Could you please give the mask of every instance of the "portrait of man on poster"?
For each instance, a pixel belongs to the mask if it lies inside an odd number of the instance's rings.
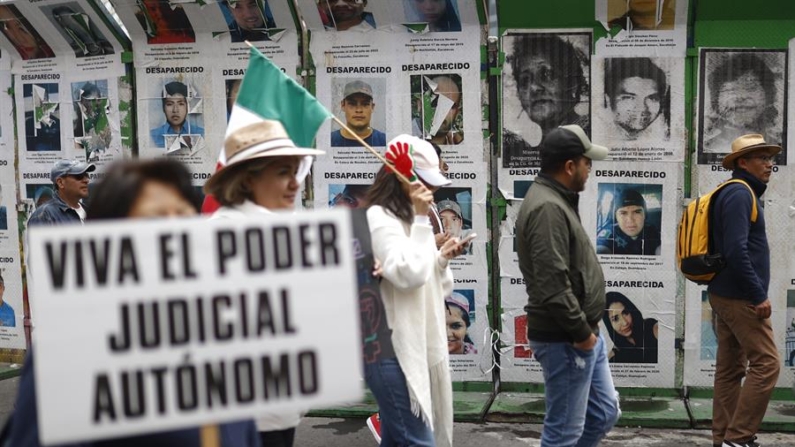
[[[651,145],[670,139],[670,93],[666,73],[649,58],[611,58],[604,61],[604,95],[602,112],[609,118],[604,120],[609,126],[605,134],[619,141],[635,141],[638,146]]]
[[[320,17],[325,29],[330,30],[345,31],[349,30],[368,31],[376,28],[376,22],[372,13],[365,11],[368,4],[368,0],[316,0]]]
[[[504,87],[503,104],[509,96],[518,97],[521,110],[503,109],[503,132],[502,151],[504,167],[540,167],[540,159],[538,145],[549,132],[561,125],[577,124],[590,136],[590,61],[589,56],[590,34],[521,33],[507,36],[510,40],[510,52],[507,57],[512,73],[514,91]],[[522,118],[529,118],[530,129],[522,122]],[[525,138],[528,134],[533,138],[529,141]]]
[[[195,92],[190,92],[187,84],[177,81],[172,81],[165,84],[162,90],[162,111],[166,122],[163,124],[150,130],[150,135],[152,140],[152,144],[159,148],[166,148],[167,136],[174,136],[178,137],[187,136],[204,136],[204,129],[196,124],[191,124],[188,119],[191,109],[191,101],[196,97]],[[189,145],[191,140],[187,140]]]
[[[600,184],[599,201],[597,207],[598,222],[597,235],[597,254],[632,255],[660,255],[661,245],[661,236],[659,223],[661,215],[661,206],[649,207],[644,193],[657,201],[661,199],[662,185],[636,185]],[[612,210],[611,214],[605,218],[604,213],[606,209]]]
[[[277,27],[267,0],[222,0],[219,5],[225,17],[230,32],[231,40],[234,43],[249,41],[260,41],[271,40],[267,31]]]
[[[345,83],[340,107],[345,117],[346,124],[354,133],[371,146],[376,147],[386,146],[386,133],[372,127],[373,112],[376,106],[373,89],[370,83],[358,80]],[[332,147],[353,147],[361,145],[347,129],[339,129],[332,132],[330,138]]]
[[[412,134],[418,137],[439,145],[453,145],[460,144],[464,141],[462,104],[463,99],[460,74],[443,74],[441,75],[419,75],[411,76],[412,112]]]
[[[705,97],[702,101],[702,148],[704,153],[714,154],[718,157],[729,152],[733,141],[740,136],[751,133],[762,134],[765,140],[771,144],[783,145],[786,132],[786,123],[783,118],[785,105],[784,66],[786,62],[786,52],[758,52],[754,51],[734,52],[704,50],[702,54],[702,86],[706,88]],[[783,164],[786,155],[784,150],[778,157],[779,164]]]

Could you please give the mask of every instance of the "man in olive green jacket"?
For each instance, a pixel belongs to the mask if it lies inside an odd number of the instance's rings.
[[[592,244],[580,221],[578,210],[579,192],[583,191],[591,168],[591,160],[604,160],[608,149],[591,143],[584,131],[577,124],[556,128],[546,136],[540,146],[541,172],[525,197],[518,216],[516,237],[520,268],[525,279],[528,296],[527,321],[529,344],[543,370],[545,385],[546,412],[540,447],[595,447],[611,429],[620,415],[616,390],[611,377],[604,338],[599,335],[598,325],[605,306],[604,277]]]

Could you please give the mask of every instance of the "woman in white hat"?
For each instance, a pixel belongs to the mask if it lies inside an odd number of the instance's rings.
[[[240,128],[226,138],[224,150],[227,164],[215,173],[205,184],[204,191],[208,194],[212,194],[222,206],[210,218],[242,218],[248,216],[264,216],[276,212],[293,210],[300,187],[311,166],[313,156],[325,153],[318,150],[298,147],[291,141],[281,123],[277,121],[263,121]],[[296,428],[302,415],[297,412],[282,411],[259,417],[256,421],[263,445],[270,447],[292,447]]]
[[[390,141],[389,146],[411,147],[413,170],[421,180],[409,185],[402,183],[387,166],[380,169],[365,201],[370,205],[367,215],[371,233],[373,253],[382,266],[380,289],[391,337],[379,341],[382,351],[391,353],[365,362],[365,378],[378,403],[381,414],[380,431],[382,446],[402,445],[447,447],[452,445],[452,394],[447,343],[444,298],[452,293],[452,275],[447,262],[462,252],[457,238],[450,239],[437,249],[428,213],[433,201],[433,191],[450,183],[440,170],[438,157],[429,142],[407,135],[401,135]],[[411,172],[403,172],[410,178]]]

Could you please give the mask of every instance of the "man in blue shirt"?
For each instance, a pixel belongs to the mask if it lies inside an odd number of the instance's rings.
[[[5,289],[3,277],[0,271],[0,326],[7,327],[15,327],[16,325],[15,314],[13,309],[8,303],[3,300]]]
[[[723,168],[733,170],[732,177],[744,181],[748,187],[739,183],[727,185],[714,200],[712,207],[714,249],[724,257],[726,267],[718,273],[708,286],[709,301],[716,314],[716,330],[718,345],[714,383],[712,433],[714,446],[731,447],[758,447],[756,436],[778,378],[781,364],[770,319],[771,313],[771,301],[768,296],[770,277],[770,250],[766,235],[764,210],[760,198],[765,192],[775,164],[775,156],[782,150],[781,146],[766,143],[761,134],[748,134],[733,140],[730,153],[723,160]],[[755,201],[758,214],[755,221],[750,221]]]
[[[150,130],[151,137],[155,146],[161,148],[166,148],[166,135],[180,136],[183,135],[204,135],[204,129],[196,125],[191,125],[187,120],[189,109],[188,98],[189,100],[188,90],[187,86],[183,83],[176,81],[165,84],[163,91],[162,106],[166,121],[163,125]]]
[[[28,222],[28,226],[41,225],[55,225],[67,223],[82,223],[87,213],[81,205],[81,200],[88,197],[89,173],[96,169],[95,165],[76,160],[58,160],[51,170],[51,179],[55,188],[55,193],[52,199],[35,210]]]
[[[356,134],[370,146],[379,147],[386,147],[386,137],[384,133],[371,127],[371,119],[375,106],[372,87],[363,81],[357,80],[345,84],[341,109],[345,115],[347,127]],[[347,129],[340,129],[331,133],[331,147],[345,147],[362,146]]]

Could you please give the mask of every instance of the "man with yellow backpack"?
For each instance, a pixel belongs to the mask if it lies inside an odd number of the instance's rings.
[[[708,235],[711,239],[710,255],[717,259],[718,271],[699,282],[708,284],[710,304],[717,315],[716,327],[718,346],[714,384],[713,411],[713,444],[717,447],[757,447],[756,434],[765,413],[780,370],[780,361],[770,320],[771,308],[768,292],[770,277],[770,251],[765,231],[765,222],[762,204],[759,199],[764,193],[772,173],[776,155],[781,151],[781,147],[766,143],[762,135],[751,134],[738,137],[732,144],[732,152],[725,157],[722,164],[724,168],[733,170],[731,183],[720,186],[718,191],[698,199],[710,201],[708,213],[711,221]],[[683,246],[692,240],[684,237],[680,227],[680,257]],[[680,267],[691,280],[685,267],[680,259]],[[683,226],[687,226],[687,219],[683,219]]]

